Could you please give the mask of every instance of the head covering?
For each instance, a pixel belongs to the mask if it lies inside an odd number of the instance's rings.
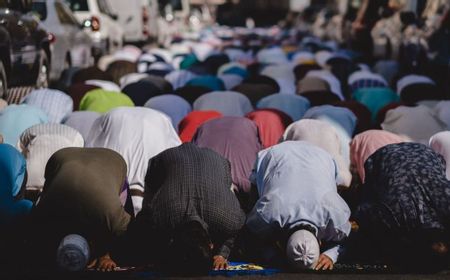
[[[306,77],[304,78],[298,82],[297,89],[297,93],[301,95],[304,93],[310,92],[314,92],[329,91],[330,87],[328,83],[324,80],[316,77]]]
[[[185,56],[183,60],[180,63],[180,69],[184,70],[187,69],[188,69],[195,65],[199,63],[199,61],[195,55],[196,54],[190,54],[186,56]]]
[[[288,125],[292,123],[292,119],[286,114],[281,111],[274,109],[260,109],[254,111],[247,114],[246,117],[255,122],[258,128],[261,141],[264,148],[268,148],[278,143]]]
[[[23,98],[35,90],[35,87],[31,86],[21,86],[17,87],[13,87],[8,89],[7,91],[6,98],[5,96],[7,104],[20,104]]]
[[[374,126],[372,124],[371,113],[368,108],[364,105],[356,101],[352,100],[348,101],[340,101],[332,104],[333,106],[346,108],[350,110],[354,113],[357,118],[357,124],[355,129],[355,133],[359,133],[370,129]]]
[[[209,93],[203,95],[196,100],[193,105],[193,110],[213,110],[217,111],[221,113],[225,116],[243,116],[253,110],[250,100],[245,96],[237,92],[231,91],[217,91]]]
[[[244,80],[243,83],[246,84],[259,84],[257,85],[263,84],[272,87],[272,92],[275,93],[280,92],[280,87],[277,81],[274,79],[270,77],[263,75],[252,75]]]
[[[230,62],[230,60],[226,54],[220,53],[216,53],[218,54],[214,54],[207,57],[203,63],[208,69],[210,74],[214,75],[217,74],[218,69],[223,65],[229,62]]]
[[[363,88],[356,90],[353,94],[353,99],[363,104],[370,110],[372,119],[374,121],[380,109],[389,104],[395,102],[399,101],[398,95],[389,88],[385,87],[383,88]]]
[[[97,65],[96,67],[102,71],[106,71],[107,68],[109,64],[116,60],[116,57],[112,54],[109,54],[101,56],[97,63]],[[109,78],[112,80],[112,77]]]
[[[4,138],[4,143],[6,143],[15,146],[17,143],[22,132],[28,128],[36,124],[48,123],[48,118],[46,114],[40,109],[36,107],[24,104],[18,105],[13,104],[0,111],[0,134],[2,134]]]
[[[305,77],[298,83],[297,88],[297,94],[298,94],[306,98],[310,101],[311,107],[323,105],[330,104],[340,101],[340,98],[335,94],[331,92],[329,86],[327,82],[319,78],[313,77]]]
[[[315,59],[317,62],[321,67],[325,67],[327,62],[330,57],[331,59],[332,53],[329,51],[325,50],[321,50],[315,53]]]
[[[198,128],[204,123],[212,119],[218,118],[222,117],[222,114],[216,111],[193,111],[186,116],[179,124],[178,129],[180,138],[183,143],[190,142],[195,134]]]
[[[0,110],[1,110],[8,106],[8,104],[5,100],[0,98]]]
[[[244,79],[248,77],[248,72],[245,67],[242,64],[234,62],[230,62],[223,65],[218,69],[218,75],[227,74],[232,74],[237,75],[243,78]]]
[[[258,102],[256,107],[259,109],[270,108],[279,110],[285,113],[291,117],[291,119],[295,121],[301,119],[310,106],[310,102],[305,98],[300,96],[294,95],[278,94],[274,94],[263,98]]]
[[[74,110],[79,108],[79,104],[81,100],[87,92],[88,92],[92,90],[97,89],[100,87],[93,85],[89,85],[82,83],[78,83],[76,84],[72,84],[68,89],[68,94],[71,98],[72,96]]]
[[[64,122],[64,124],[76,130],[82,135],[83,139],[86,139],[95,120],[101,116],[99,113],[91,111],[75,111],[68,116]]]
[[[388,111],[384,121],[381,125],[382,129],[388,131],[398,134],[408,136],[413,140],[422,143],[427,144],[431,136],[441,131],[446,130],[446,125],[436,117],[431,109],[422,105],[415,107],[411,107],[401,106]]]
[[[357,170],[361,180],[364,184],[365,178],[364,162],[375,152],[380,148],[390,144],[400,143],[409,141],[408,139],[395,134],[391,133],[387,131],[379,130],[369,130],[355,136],[352,141],[350,145],[351,162]]]
[[[132,102],[137,106],[143,106],[147,100],[153,97],[163,94],[163,91],[159,88],[152,82],[147,80],[142,80],[137,82],[129,84],[121,90],[134,101]]]
[[[171,93],[173,92],[173,88],[171,84],[166,80],[162,77],[153,75],[148,75],[147,77],[143,79],[143,81],[147,81],[152,83],[164,94]]]
[[[271,65],[264,67],[260,74],[271,78],[275,80],[281,79],[285,79],[294,83],[295,81],[295,75],[293,71],[293,66],[288,63],[284,64],[274,65]]]
[[[41,109],[46,113],[48,117],[48,121],[54,123],[61,123],[73,110],[73,102],[71,98],[63,92],[58,90],[44,89],[38,89],[40,90],[35,90],[25,97],[22,101],[22,103],[30,105],[37,107]]]
[[[250,174],[258,152],[262,149],[256,124],[248,119],[240,117],[223,117],[218,119],[214,119],[204,123],[197,130],[192,142],[198,146],[212,149],[230,161],[231,165],[232,180],[239,190],[245,192],[249,192],[251,184],[249,180]]]
[[[450,179],[450,131],[444,131],[436,134],[431,137],[429,142],[429,146],[436,152],[443,156],[446,162],[446,177],[449,181]]]
[[[293,70],[296,78],[296,81],[299,81],[305,78],[309,71],[316,70],[321,70],[321,68],[319,65],[315,64],[301,64],[296,66],[295,66]]]
[[[91,79],[93,80],[88,80],[84,82],[85,84],[89,85],[93,85],[98,87],[104,90],[115,92],[119,92],[121,91],[119,86],[115,83],[111,81],[101,80],[97,80]]]
[[[65,271],[74,272],[79,272],[85,270],[90,258],[90,252],[89,245],[86,239],[78,234],[72,234],[65,237],[60,243],[57,250],[57,263],[59,268]]]
[[[151,64],[146,72],[147,74],[159,76],[163,77],[174,70],[176,70],[170,64],[162,62],[156,62]]]
[[[349,168],[350,167],[345,160],[345,155],[341,149],[340,139],[338,133],[333,126],[321,120],[305,119],[293,123],[285,130],[283,137],[283,141],[287,141],[291,140],[296,141],[306,141],[323,149],[330,153],[333,157],[336,163],[338,171],[338,175],[336,181],[338,185],[349,187],[351,182],[352,177]]]
[[[268,64],[281,64],[288,63],[288,60],[286,55],[281,48],[277,47],[274,47],[270,48],[266,48],[259,51],[256,55],[256,59],[257,59],[259,63]]]
[[[201,96],[212,91],[209,88],[197,86],[184,86],[175,90],[175,94],[181,97],[186,100],[191,104],[192,104]]]
[[[141,73],[146,72],[151,64],[158,61],[158,59],[155,55],[146,53],[143,53],[138,59],[137,64],[138,72]]]
[[[144,181],[149,161],[152,157],[166,149],[180,145],[181,142],[172,126],[171,120],[164,114],[148,108],[137,107],[135,108],[117,108],[110,111],[96,120],[86,140],[86,147],[102,147],[112,149],[120,153],[127,163],[128,169],[128,177],[130,189],[144,190]],[[133,201],[135,212],[140,211],[142,201]]]
[[[59,124],[39,124],[26,129],[20,137],[20,141],[17,146],[18,150],[21,151],[27,160],[28,179],[26,185],[28,190],[29,189],[41,190],[45,183],[44,174],[46,165],[50,157],[57,151],[63,148],[70,147],[84,147],[84,140],[80,133],[74,129],[68,126]]]
[[[92,66],[87,68],[79,70],[75,73],[72,79],[72,83],[82,83],[88,80],[100,80],[111,81],[112,79],[111,75],[110,75],[105,72],[101,70],[96,66]]]
[[[120,84],[120,79],[124,76],[131,73],[136,73],[137,71],[137,64],[134,62],[127,61],[123,60],[117,60],[108,65],[106,72],[112,76],[112,81],[117,84]]]
[[[346,108],[339,107],[327,105],[320,106],[314,107],[310,109],[305,113],[304,118],[307,118],[323,120],[339,125],[347,134],[351,138],[355,130],[357,119],[354,113],[350,110]]]
[[[230,90],[234,88],[236,86],[240,84],[243,80],[244,79],[240,76],[235,74],[222,74],[218,76],[223,82],[226,90]]]
[[[433,110],[437,118],[447,125],[447,129],[450,130],[450,101],[442,101],[435,105],[435,106]]]
[[[352,92],[356,91],[356,90],[364,88],[383,87],[388,87],[388,83],[387,82],[381,75],[375,74],[369,71],[363,70],[359,70],[361,71],[356,71],[351,74],[348,79],[348,84],[350,87]]]
[[[389,104],[388,104],[379,110],[376,119],[376,127],[381,129],[381,124],[384,122],[385,118],[386,115],[388,111],[404,105],[400,102],[394,102]]]
[[[315,62],[315,57],[313,53],[306,51],[298,51],[300,52],[296,52],[291,59],[293,63],[297,65],[301,65],[305,63],[314,62]]]
[[[406,87],[413,84],[436,84],[433,80],[426,76],[411,74],[413,75],[407,75],[398,80],[396,86],[397,92],[400,96],[405,87]]]
[[[133,107],[134,105],[133,101],[126,95],[122,93],[118,92],[112,92],[101,89],[95,89],[97,90],[90,91],[84,96],[80,103],[80,111],[92,111],[100,113],[104,113],[114,108],[124,106]]]
[[[249,98],[253,105],[255,105],[263,98],[276,93],[276,92],[273,87],[267,84],[245,83],[243,83],[233,88],[233,92],[234,91],[241,93]]]
[[[215,76],[205,75],[204,76],[200,76],[196,77],[189,81],[186,85],[191,86],[200,86],[208,88],[212,90],[213,91],[218,91],[226,89],[222,80]]]
[[[194,79],[197,75],[187,70],[177,70],[171,72],[164,77],[172,86],[174,90],[185,86],[190,80]]]
[[[293,268],[301,270],[306,269],[313,269],[317,263],[319,259],[320,253],[320,247],[317,239],[315,235],[309,231],[305,230],[298,230],[291,235],[288,240],[286,248],[286,253],[288,261]]]
[[[163,95],[150,98],[145,104],[144,107],[154,109],[164,113],[170,117],[175,130],[178,130],[178,125],[181,120],[188,114],[192,111],[191,105],[185,100],[183,98],[176,95],[168,94]]]
[[[3,226],[14,221],[21,216],[26,215],[32,209],[32,202],[27,200],[16,200],[15,198],[21,190],[24,183],[26,171],[26,162],[24,158],[13,146],[6,144],[0,144],[0,225]]]
[[[377,62],[373,68],[374,72],[382,76],[386,82],[390,85],[394,79],[394,77],[398,74],[399,68],[399,64],[397,61],[393,60],[381,60]]]
[[[149,76],[148,74],[144,73],[130,73],[125,75],[120,78],[120,88],[122,88],[122,89],[128,85],[133,83],[138,82]]]
[[[445,94],[443,94],[438,86],[434,84],[428,83],[415,83],[404,87],[401,92],[400,95],[402,102],[406,105],[414,105],[419,103],[423,103],[432,101],[436,101],[437,104],[438,100],[446,99]]]
[[[326,70],[311,70],[313,71],[309,71],[306,77],[316,77],[321,79],[327,82],[332,92],[337,95],[340,99],[341,100],[345,100],[344,96],[342,92],[341,85],[340,81],[330,72]]]

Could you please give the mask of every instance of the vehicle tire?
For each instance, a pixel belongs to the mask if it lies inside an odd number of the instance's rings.
[[[2,61],[0,61],[0,98],[4,98],[6,97],[7,87],[7,77],[5,69]]]
[[[50,71],[49,66],[49,62],[46,53],[43,51],[41,51],[39,64],[38,66],[36,82],[35,84],[37,88],[47,88],[49,85],[49,75]]]

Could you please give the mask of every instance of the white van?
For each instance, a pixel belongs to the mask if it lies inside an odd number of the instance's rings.
[[[118,17],[111,10],[106,0],[65,0],[73,12],[78,21],[82,23],[93,41],[96,52],[96,55],[114,52],[122,47],[124,34],[121,25],[114,20]],[[98,50],[101,53],[97,53]]]
[[[135,43],[140,42],[145,42],[152,38],[156,38],[158,35],[158,19],[159,13],[157,0],[107,0],[114,14],[118,15],[118,21],[123,29],[124,31],[124,40],[127,42],[131,42]]]

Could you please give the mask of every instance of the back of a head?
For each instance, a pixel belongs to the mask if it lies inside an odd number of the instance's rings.
[[[176,264],[178,273],[193,275],[204,275],[208,273],[212,266],[212,244],[207,230],[201,222],[196,220],[192,220],[182,225],[176,230],[171,243],[167,251],[167,255],[163,263],[163,268],[172,272],[173,270],[173,264]]]
[[[301,229],[294,232],[289,238],[287,243],[286,252],[288,261],[293,269],[297,270],[301,270],[310,269],[314,268],[318,261],[320,253],[320,249],[318,241],[315,235],[310,231],[306,229]]]

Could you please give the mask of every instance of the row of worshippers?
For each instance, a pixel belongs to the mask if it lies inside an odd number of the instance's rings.
[[[197,132],[192,143],[181,144],[166,118],[161,118],[167,127],[150,129],[152,134],[166,132],[161,138],[169,145],[150,159],[144,170],[135,170],[126,161],[142,161],[147,148],[157,144],[144,137],[139,147],[128,141],[123,148],[134,150],[127,155],[136,159],[125,158],[111,149],[74,147],[61,149],[51,156],[42,172],[45,180],[38,202],[33,203],[23,198],[29,175],[24,156],[9,144],[0,144],[2,181],[1,221],[5,229],[2,247],[11,261],[18,251],[35,262],[54,264],[56,251],[63,260],[63,267],[70,270],[77,265],[89,263],[101,270],[112,270],[118,265],[155,264],[169,270],[175,265],[183,272],[202,273],[211,268],[225,269],[229,258],[242,258],[270,264],[284,261],[295,269],[332,269],[339,258],[360,258],[353,248],[367,248],[363,256],[379,256],[383,261],[418,268],[442,268],[448,265],[450,206],[450,189],[444,157],[450,155],[450,132],[441,132],[431,138],[429,147],[385,131],[370,130],[357,135],[351,142],[350,151],[354,182],[360,182],[348,189],[352,175],[344,168],[337,130],[324,121],[307,119],[294,122],[284,133],[282,142],[263,150],[255,124],[248,120],[224,116],[206,123]],[[42,125],[27,131],[20,141],[67,141],[78,137],[65,138],[71,128]],[[62,239],[69,234],[78,234],[86,240],[91,253],[88,260],[79,250],[69,247],[61,252],[57,250]],[[136,216],[131,197],[133,180],[129,171],[145,175],[142,207]],[[117,150],[117,140],[108,133],[118,128],[111,118],[101,121],[98,137],[92,137],[92,143],[102,140]],[[113,119],[115,114],[124,124],[116,136],[128,136],[126,118],[143,118],[137,110],[128,115],[121,107],[107,114]],[[234,126],[239,127],[236,137],[224,137],[220,134],[232,131]],[[55,133],[40,135],[38,131],[47,131]],[[88,147],[102,147],[91,143]]]

